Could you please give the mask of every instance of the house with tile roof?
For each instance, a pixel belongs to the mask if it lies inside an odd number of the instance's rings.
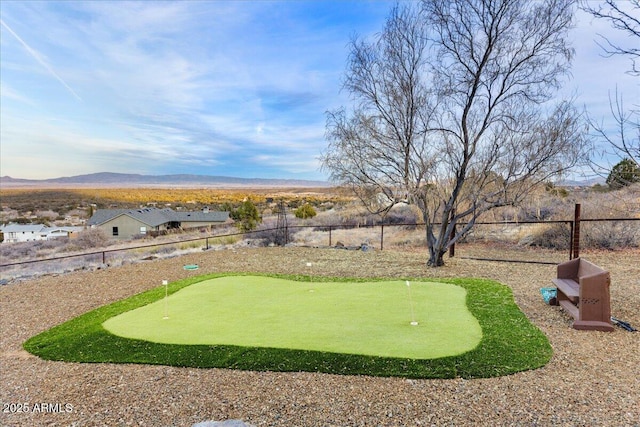
[[[161,209],[148,207],[137,209],[98,209],[86,224],[90,227],[103,229],[109,236],[119,239],[128,239],[149,234],[160,234],[169,230],[178,229],[209,228],[216,225],[224,224],[230,221],[229,212],[219,211],[210,211],[206,208],[201,211],[177,212],[168,208]]]

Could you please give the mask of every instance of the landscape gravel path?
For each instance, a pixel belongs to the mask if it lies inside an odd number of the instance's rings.
[[[82,271],[12,283],[0,287],[1,426],[189,426],[206,421],[236,420],[253,426],[429,426],[433,425],[574,426],[640,426],[640,334],[617,329],[611,333],[571,330],[571,319],[559,308],[545,305],[538,290],[549,285],[556,272],[553,265],[505,263],[455,258],[447,260],[447,266],[436,270],[426,268],[424,251],[352,251],[323,248],[252,248],[238,250],[210,251],[164,260],[155,260],[94,271]],[[212,272],[247,272],[308,274],[310,261],[313,275],[365,277],[487,277],[512,287],[516,302],[529,319],[548,336],[555,352],[549,364],[540,369],[492,379],[415,380],[308,373],[282,373],[120,364],[82,364],[44,361],[22,350],[22,343],[31,336],[92,309],[176,279]],[[612,272],[612,314],[640,327],[640,250],[584,253],[586,258]],[[462,249],[465,255],[491,257],[515,257],[498,248],[476,246]],[[516,257],[561,257],[565,255],[527,252]],[[185,271],[184,264],[199,264],[199,270]]]

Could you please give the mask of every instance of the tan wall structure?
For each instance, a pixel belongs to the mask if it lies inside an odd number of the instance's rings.
[[[174,229],[185,229],[209,227],[226,223],[230,221],[229,212],[208,210],[187,212],[176,212],[171,209],[143,208],[139,209],[111,209],[97,210],[87,223],[89,227],[102,229],[110,237],[123,240],[146,235],[159,233]]]

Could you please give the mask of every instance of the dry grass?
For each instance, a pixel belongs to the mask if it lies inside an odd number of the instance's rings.
[[[515,253],[496,246],[460,245],[456,257],[440,270],[426,269],[424,250],[355,251],[305,248],[267,248],[201,252],[177,258],[144,262],[96,271],[49,276],[0,287],[2,388],[0,395],[3,403],[68,403],[73,407],[71,412],[55,413],[2,414],[2,424],[11,426],[66,425],[139,425],[188,426],[204,420],[242,419],[256,426],[483,425],[640,426],[638,391],[640,387],[640,334],[620,330],[610,333],[576,331],[570,328],[571,319],[559,308],[545,305],[538,289],[549,285],[554,273],[554,266],[476,261],[461,258],[467,256],[518,259],[566,260],[566,253],[519,248]],[[215,369],[208,370],[154,366],[64,363],[43,361],[22,352],[21,343],[35,334],[89,310],[159,285],[163,279],[171,280],[211,272],[257,272],[289,274],[307,272],[306,262],[313,262],[313,274],[332,276],[397,277],[467,276],[492,278],[512,287],[519,308],[550,338],[555,356],[545,368],[499,378],[476,380],[411,380],[302,373],[247,372]],[[589,251],[582,255],[612,272],[612,313],[640,327],[640,263],[640,250],[612,251]],[[184,271],[182,265],[198,263],[201,268],[194,272]]]

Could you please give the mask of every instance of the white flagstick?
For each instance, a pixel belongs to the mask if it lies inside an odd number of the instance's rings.
[[[164,316],[163,318],[164,320],[169,319],[168,312],[168,282],[167,280],[163,280],[162,283],[165,287],[164,309]]]
[[[408,288],[409,298],[411,314],[411,323],[409,323],[413,326],[417,326],[418,324],[419,323],[415,320],[414,313],[413,304],[411,296],[411,291],[410,282],[406,280],[406,284]]]
[[[306,265],[309,269],[309,281],[312,282],[311,270],[312,264],[311,262],[307,262]]]

